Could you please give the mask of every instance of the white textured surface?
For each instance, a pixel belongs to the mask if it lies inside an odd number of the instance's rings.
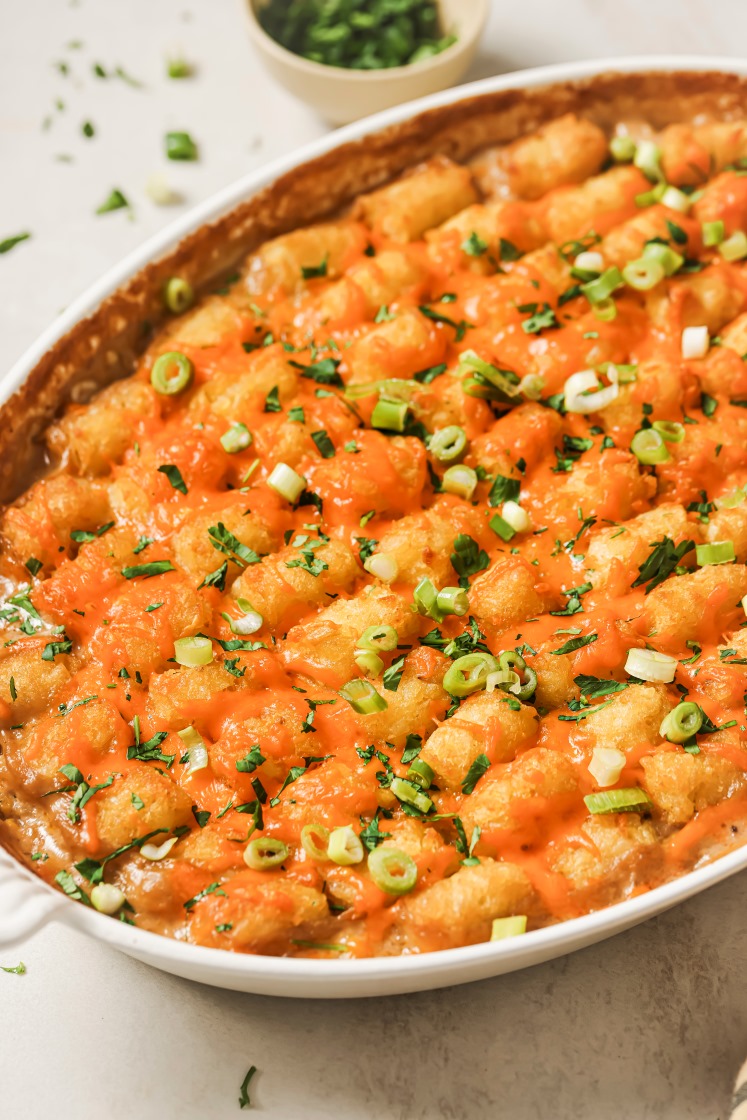
[[[718,1120],[724,1120],[730,1080],[747,1047],[747,947],[743,935],[747,875],[742,875],[643,927],[564,960],[488,983],[424,995],[341,1004],[299,1003],[223,993],[156,973],[60,927],[50,927],[23,947],[27,976],[0,974],[2,1114],[35,1120],[236,1117],[239,1085],[249,1064],[259,1067],[252,1094],[257,1113],[281,1120],[437,1120]],[[148,176],[160,169],[191,205],[247,170],[321,133],[325,126],[264,77],[253,61],[245,35],[240,0],[0,0],[0,202],[0,239],[28,229],[34,237],[0,259],[0,357],[4,371],[66,302],[184,207],[158,209],[143,192]],[[538,0],[523,6],[495,0],[484,46],[470,78],[535,64],[606,55],[662,52],[745,53],[747,7],[742,0]],[[200,145],[199,164],[169,164],[162,155],[162,134],[168,129],[188,129]],[[199,67],[194,80],[170,83],[164,76],[163,56],[180,50]],[[115,185],[133,202],[134,218],[122,211],[96,218],[92,212]],[[93,61],[109,70],[119,65],[145,84],[142,90],[92,76]],[[96,126],[96,137],[87,141],[79,130],[86,119]],[[64,78],[53,65],[68,60],[71,74]],[[54,161],[60,153],[74,156],[72,164]]]

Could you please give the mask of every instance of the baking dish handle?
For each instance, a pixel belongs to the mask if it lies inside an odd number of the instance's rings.
[[[47,889],[26,871],[6,852],[0,849],[0,948],[6,948],[26,939],[49,922],[65,904],[66,898]]]

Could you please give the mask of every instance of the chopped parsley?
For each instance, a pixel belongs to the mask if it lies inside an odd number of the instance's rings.
[[[311,437],[324,460],[335,456],[335,448],[326,430],[322,429],[311,433]]]
[[[664,536],[661,541],[653,542],[652,551],[646,560],[639,567],[639,574],[631,587],[636,587],[646,583],[645,594],[649,593],[677,569],[683,557],[689,552],[695,548],[695,542],[691,539],[685,540],[675,547],[674,542],[669,537]]]
[[[244,567],[260,562],[260,557],[256,552],[244,544],[232,533],[226,527],[223,522],[219,522],[215,526],[208,527],[208,534],[210,542],[215,549],[221,552],[240,567]]]
[[[323,259],[318,265],[312,266],[301,266],[302,279],[307,280],[317,278],[325,278],[328,274],[328,254]]]
[[[122,568],[122,575],[125,579],[129,580],[137,578],[149,578],[176,570],[170,560],[160,560],[140,565],[128,566]]]
[[[490,766],[490,761],[484,753],[480,753],[471,765],[462,782],[462,792],[466,795],[470,795],[481,778],[486,773]]]
[[[598,639],[598,634],[594,633],[593,634],[572,638],[567,641],[559,648],[550,652],[555,655],[561,655],[574,652],[592,643]]]
[[[337,371],[341,360],[332,358],[325,358],[307,365],[291,360],[289,364],[300,371],[302,377],[311,379],[319,384],[343,387],[343,380]]]

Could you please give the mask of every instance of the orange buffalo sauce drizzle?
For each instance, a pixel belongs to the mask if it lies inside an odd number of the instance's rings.
[[[356,439],[360,457],[349,464],[375,481],[381,515],[366,529],[359,525],[368,508],[343,478],[328,478],[318,458],[304,466],[312,490],[319,474],[325,514],[320,519],[311,505],[291,510],[263,483],[273,458],[273,433],[279,420],[259,403],[242,411],[242,422],[259,437],[251,447],[226,459],[216,444],[229,423],[206,407],[189,414],[181,397],[162,399],[160,416],[138,418],[135,447],[112,470],[112,481],[134,484],[144,496],[156,541],[141,558],[144,562],[172,556],[167,540],[184,509],[219,514],[256,459],[261,463],[238,502],[279,536],[317,522],[329,536],[353,545],[357,536],[382,536],[396,521],[430,503],[424,447],[410,439],[416,479],[408,491],[393,463],[394,445],[366,428],[336,399],[318,395],[314,381],[302,378],[293,399],[314,426],[329,431],[340,457],[345,440]],[[559,392],[569,375],[588,366],[591,348],[599,361],[638,362],[651,358],[680,367],[680,335],[686,292],[674,282],[666,321],[653,333],[645,310],[631,292],[620,295],[616,320],[602,323],[581,298],[557,308],[557,293],[539,271],[520,261],[503,277],[479,276],[460,266],[460,255],[444,253],[456,270],[435,264],[418,244],[406,250],[430,271],[429,282],[397,297],[399,314],[427,299],[450,319],[472,323],[458,347],[451,326],[428,322],[428,342],[413,352],[399,352],[382,341],[376,355],[389,376],[402,378],[443,361],[453,370],[459,350],[469,347],[486,359],[519,371],[542,369],[546,395]],[[178,756],[170,773],[217,825],[229,787],[236,805],[255,797],[252,778],[260,775],[269,800],[278,795],[290,766],[302,766],[308,756],[330,756],[307,769],[315,791],[303,813],[291,812],[292,784],[276,810],[265,805],[265,834],[298,845],[302,823],[319,815],[332,827],[375,814],[380,798],[376,760],[364,765],[355,750],[369,745],[364,718],[356,718],[334,691],[344,682],[299,654],[284,663],[271,647],[238,656],[252,676],[252,687],[189,703],[180,713],[216,743],[276,699],[303,719],[310,710],[294,686],[335,705],[317,707],[306,753],[294,754],[282,727],[261,737],[266,763],[255,775],[237,773],[218,763],[189,777],[172,733],[161,748]],[[105,562],[88,566],[63,558],[53,578],[35,591],[39,603],[62,622],[77,645],[95,647],[96,656],[69,685],[69,700],[80,699],[80,685],[111,701],[129,724],[139,716],[143,740],[162,729],[147,707],[145,691],[120,683],[106,690],[129,655],[122,640],[103,641],[106,620],[122,614],[156,642],[165,660],[173,656],[173,633],[157,611],[143,613],[153,599],[169,605],[179,597],[183,578],[177,572],[130,584],[123,604],[121,579]],[[595,788],[584,764],[578,767],[579,791],[555,796],[512,799],[512,829],[485,829],[477,849],[521,866],[539,898],[538,921],[565,919],[584,910],[569,882],[552,867],[552,855],[565,844],[594,847],[580,828],[588,815],[581,796]],[[582,612],[565,617],[548,614],[487,635],[490,648],[558,649],[572,632],[597,638],[573,655],[573,673],[609,678],[631,644],[645,644],[634,623],[646,606],[643,589],[631,590],[632,573],[616,558],[611,563],[606,591],[587,591]],[[216,345],[179,347],[194,363],[196,392],[216,381],[242,377],[250,367],[242,342],[262,334],[266,326],[295,340],[294,360],[307,365],[316,355],[299,343],[299,324],[312,323],[320,353],[336,359],[346,380],[346,351],[361,339],[365,308],[360,289],[348,280],[346,305],[330,324],[314,324],[313,307],[300,308],[278,292],[267,299],[264,322],[244,312],[233,332]],[[478,540],[493,561],[518,553],[537,568],[537,589],[564,604],[562,592],[585,581],[583,560],[590,531],[572,547],[563,546],[580,525],[575,503],[545,532],[503,544],[485,527]],[[534,525],[553,524],[559,480],[553,448],[560,441],[534,416],[512,434],[510,413],[495,438],[507,461],[496,472],[520,477]],[[628,504],[627,477],[614,468],[630,459],[627,447],[644,403],[658,404],[650,381],[633,388],[636,417],[593,467],[600,496],[592,513],[597,530],[651,508],[643,497]],[[352,952],[374,952],[395,920],[389,899],[364,876],[357,876],[357,898],[344,919],[360,919],[351,940]],[[736,813],[742,800],[710,806],[666,841],[666,859],[677,868]],[[229,853],[209,872],[177,858],[168,866],[175,913],[222,871],[237,868]],[[75,711],[66,716],[70,740],[67,756],[93,783],[111,772],[111,757],[99,755],[78,735]],[[541,722],[541,743],[575,759],[582,757],[583,723],[563,723],[552,713]],[[318,886],[320,870],[298,852],[284,871],[263,875],[241,869],[234,889],[289,878]],[[727,591],[719,588],[710,595],[698,635],[705,661],[723,636]],[[528,335],[516,305],[546,301],[556,307],[562,329]],[[672,464],[667,500],[692,500],[693,474],[712,466],[716,436],[693,473]],[[454,870],[453,846],[417,858],[422,886]],[[466,398],[464,424],[470,441],[486,433],[496,419],[485,401]],[[232,636],[219,612],[234,609],[233,600],[211,587],[201,592],[213,612],[209,633],[228,641]],[[717,466],[725,474],[747,466],[736,419]],[[654,749],[645,744],[630,749],[621,784],[638,785],[645,777],[640,761]],[[501,724],[495,719],[484,728],[485,752],[499,778],[507,769],[497,758]],[[595,228],[602,233],[638,213],[632,193],[620,210],[600,216]],[[252,819],[229,810],[219,823],[223,837],[234,844]],[[84,810],[83,846],[93,854],[98,848],[95,796]],[[423,405],[443,400],[453,383],[447,375],[422,388]],[[698,409],[697,379],[682,368],[682,402],[689,412]],[[747,770],[741,745],[715,742],[708,749]],[[50,517],[30,526],[51,551],[61,546]],[[172,463],[189,483],[187,495],[176,492],[157,466]],[[288,609],[279,634],[314,614],[303,603]],[[743,719],[743,709],[703,703],[713,720]],[[462,500],[445,496],[457,532],[468,532]],[[562,425],[568,437],[587,438],[587,421],[569,415]],[[718,263],[733,286],[747,293],[745,269]],[[697,222],[678,218],[694,252],[700,248]],[[377,397],[356,400],[356,412],[367,424]],[[464,622],[450,617],[440,628],[447,638],[462,633]],[[443,811],[459,813],[462,797],[442,795]],[[433,729],[433,712],[423,712],[414,733]],[[291,904],[279,885],[271,903],[283,911]],[[348,268],[365,261],[363,241],[345,263]],[[405,776],[398,752],[388,752],[394,773]],[[371,235],[376,251],[403,248]],[[311,297],[324,291],[326,280],[309,282]],[[42,746],[41,739],[25,751],[30,764]],[[566,188],[548,195],[539,208],[555,203]],[[409,597],[413,586],[396,582],[394,591]],[[487,514],[487,485],[477,492]],[[526,476],[517,476],[517,460],[526,461]],[[432,672],[442,659],[429,651]],[[496,337],[493,313],[505,327]],[[468,451],[466,464],[476,466],[480,460]],[[433,303],[433,296],[447,292],[449,300]],[[116,765],[126,768],[124,745]],[[592,455],[602,450],[597,432]],[[147,362],[137,376],[149,379]],[[516,204],[517,223],[526,208]]]

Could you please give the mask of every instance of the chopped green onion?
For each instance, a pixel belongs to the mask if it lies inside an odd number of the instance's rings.
[[[527,374],[520,380],[519,390],[527,399],[536,401],[540,399],[545,388],[545,380],[540,374]]]
[[[693,360],[705,357],[710,347],[710,341],[708,327],[704,325],[686,327],[682,332],[681,341],[681,352],[684,360]]]
[[[715,505],[719,508],[735,508],[743,504],[747,495],[744,489],[740,488],[715,499]]]
[[[650,682],[665,683],[670,683],[674,681],[677,664],[677,660],[669,655],[646,649],[633,648],[628,651],[625,666],[625,671],[636,678]]]
[[[681,702],[664,717],[659,730],[661,736],[674,743],[684,743],[698,733],[703,723],[703,713],[698,704],[691,702]]]
[[[119,888],[113,885],[101,882],[93,886],[90,895],[91,902],[96,910],[104,914],[113,915],[121,909],[125,902],[125,895]]]
[[[418,784],[401,778],[397,777],[392,780],[390,787],[392,793],[401,802],[412,806],[423,813],[428,813],[433,806],[433,801],[422,790]]]
[[[633,158],[634,165],[639,168],[650,181],[657,182],[664,180],[664,175],[661,165],[661,150],[652,140],[642,140],[637,143],[635,154]]]
[[[407,779],[424,789],[429,788],[433,781],[434,773],[431,767],[423,760],[416,758],[412,763],[409,768],[406,775]]]
[[[661,201],[668,185],[664,182],[660,182],[650,190],[635,196],[635,202],[638,207],[645,207],[653,205]]]
[[[190,384],[193,373],[193,364],[182,352],[172,351],[160,355],[155,361],[152,368],[150,378],[153,388],[162,395],[173,395],[181,392]]]
[[[192,66],[183,58],[179,57],[175,57],[167,61],[167,76],[172,79],[182,79],[191,76],[192,72]]]
[[[409,408],[408,404],[403,401],[396,401],[380,397],[374,408],[371,418],[371,426],[376,429],[400,432],[405,430]]]
[[[328,858],[338,865],[348,866],[360,863],[364,857],[364,850],[360,838],[350,825],[333,829],[329,837],[327,852]]]
[[[306,479],[287,464],[280,462],[273,469],[267,480],[267,485],[291,504],[295,503],[301,495],[306,485]]]
[[[623,751],[615,748],[598,747],[593,747],[591,760],[587,769],[599,787],[606,787],[615,785],[619,780],[626,763],[626,757]]]
[[[683,441],[685,437],[685,429],[683,425],[678,422],[657,420],[653,422],[652,428],[659,433],[666,442],[671,443],[678,443]]]
[[[314,823],[303,826],[300,836],[302,846],[310,858],[320,861],[326,860],[328,856],[328,849],[330,834],[329,830],[321,824]]]
[[[626,163],[630,162],[634,159],[636,152],[636,144],[632,137],[627,135],[616,135],[611,138],[609,145],[610,153],[615,162],[622,163]]]
[[[661,265],[666,275],[671,276],[679,270],[684,263],[684,257],[669,246],[656,242],[649,242],[644,246],[643,253],[643,259],[655,261]]]
[[[198,667],[210,664],[213,660],[213,649],[211,640],[206,637],[194,636],[177,639],[174,643],[174,656],[178,664],[187,667]]]
[[[386,583],[391,583],[396,579],[399,572],[399,567],[395,557],[390,554],[384,553],[374,553],[363,562],[363,566],[370,574]]]
[[[471,498],[477,485],[478,480],[476,472],[471,468],[462,464],[448,467],[443,476],[442,485],[444,491],[457,495],[467,500]]]
[[[720,219],[702,223],[702,236],[704,247],[714,247],[719,245],[724,241],[725,233],[725,225],[723,220]]]
[[[662,196],[661,200],[662,204],[681,213],[687,213],[692,205],[692,198],[674,186],[667,186]]]
[[[369,872],[374,883],[384,892],[395,895],[405,894],[413,889],[417,881],[417,866],[414,861],[407,853],[395,848],[377,847],[368,854],[367,863]]]
[[[495,400],[510,404],[519,393],[520,378],[512,371],[501,369],[483,359],[473,350],[467,350],[460,353],[457,375],[472,374],[463,381],[463,389],[468,395],[490,400]]]
[[[251,433],[247,427],[241,422],[235,422],[220,438],[220,442],[225,451],[230,454],[237,453],[246,449],[252,444],[253,438]]]
[[[436,611],[442,615],[447,615],[451,614],[459,616],[466,614],[469,609],[469,601],[466,590],[460,587],[446,587],[438,591],[436,598]]]
[[[595,318],[603,322],[607,322],[614,321],[617,316],[617,307],[615,302],[611,297],[592,305],[592,308]]]
[[[441,620],[436,607],[438,592],[432,581],[427,577],[422,577],[414,589],[413,594],[414,603],[416,608],[421,615],[429,616],[441,622]]]
[[[164,298],[167,308],[175,314],[180,314],[192,306],[195,296],[194,290],[191,284],[183,278],[177,277],[172,277],[167,282],[164,289]]]
[[[180,131],[168,132],[165,137],[165,153],[168,159],[179,161],[192,161],[197,160],[198,156],[197,146],[188,132]]]
[[[586,795],[584,801],[589,811],[596,815],[620,812],[640,812],[649,807],[652,803],[646,792],[638,788],[625,788],[612,790]]]
[[[357,650],[354,659],[356,664],[361,671],[368,676],[377,676],[384,670],[384,663],[380,656],[372,650]]]
[[[283,841],[270,837],[256,837],[250,841],[244,851],[243,858],[248,867],[256,871],[266,871],[280,866],[288,857],[289,849]]]
[[[393,627],[388,625],[366,627],[356,644],[360,649],[389,652],[396,649],[398,644],[398,637],[397,630]]]
[[[527,921],[527,916],[521,915],[493,919],[492,923],[490,941],[493,942],[502,940],[526,933]]]
[[[501,666],[495,657],[487,653],[475,652],[456,659],[447,671],[443,679],[443,687],[452,696],[463,697],[486,687],[488,676],[492,673],[500,670]]]
[[[162,844],[158,845],[151,843],[144,844],[139,848],[141,856],[149,861],[154,862],[159,862],[168,856],[172,849],[176,844],[179,838],[175,836],[165,840]]]
[[[601,253],[596,251],[583,251],[576,256],[571,273],[576,278],[587,282],[595,278],[603,272],[604,268],[604,259]]]
[[[699,566],[708,566],[729,563],[736,559],[734,544],[731,540],[722,541],[696,545],[696,560]]]
[[[237,619],[225,612],[221,612],[221,616],[229,625],[232,633],[247,636],[255,633],[261,629],[264,623],[262,615],[257,612],[246,599],[238,598],[235,603],[243,613],[242,617]]]
[[[607,374],[610,384],[606,386],[601,386],[596,372],[592,370],[583,370],[570,376],[565,382],[563,392],[566,411],[577,414],[589,414],[605,408],[619,396],[619,375],[615,366],[609,365]]]
[[[496,513],[491,518],[488,524],[491,529],[507,544],[516,534],[516,530],[500,515]]]
[[[467,438],[463,428],[453,425],[436,431],[431,437],[428,444],[429,450],[439,462],[448,463],[454,463],[463,456],[467,446]]]
[[[642,429],[635,433],[630,446],[630,450],[643,465],[652,465],[668,461],[671,457],[661,434],[653,428]]]
[[[621,272],[626,284],[636,290],[641,291],[646,291],[651,289],[665,277],[665,270],[663,264],[657,260],[640,258],[627,264]]]
[[[209,758],[208,751],[201,737],[194,727],[190,726],[177,733],[186,748],[188,771],[190,775],[209,766]]]
[[[387,709],[388,703],[368,681],[356,678],[351,680],[339,690],[340,696],[347,701],[356,713],[366,715]]]
[[[601,276],[581,286],[582,291],[592,305],[602,304],[619,288],[623,285],[623,276],[619,269],[614,266],[604,271]]]
[[[501,510],[501,515],[504,521],[517,533],[527,532],[531,527],[531,521],[526,511],[516,501],[510,500],[504,503]]]
[[[730,262],[738,261],[747,257],[747,234],[743,231],[739,230],[734,233],[719,245],[719,252],[723,259]]]

